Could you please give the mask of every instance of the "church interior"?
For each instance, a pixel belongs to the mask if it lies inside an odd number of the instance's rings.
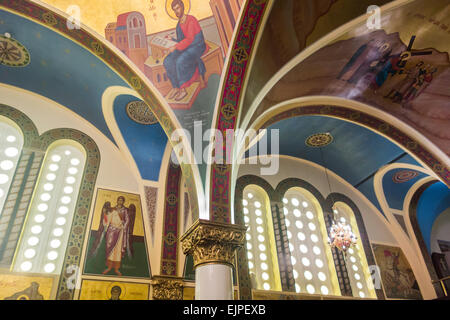
[[[0,300],[448,300],[450,287],[450,0],[0,0]]]

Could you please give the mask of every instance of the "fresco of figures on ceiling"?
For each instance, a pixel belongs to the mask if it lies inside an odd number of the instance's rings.
[[[306,95],[331,95],[359,101],[383,110],[397,117],[422,133],[450,156],[450,65],[448,52],[440,52],[433,48],[419,48],[414,45],[420,35],[412,35],[408,43],[403,43],[397,32],[388,34],[383,30],[378,30],[365,35],[339,41],[321,49],[308,58],[292,71],[283,83],[283,87],[273,89],[268,95],[265,102],[267,106],[272,105],[279,101]]]
[[[201,121],[209,126],[212,121],[215,102],[225,58],[232,39],[233,31],[238,22],[239,14],[245,0],[108,0],[107,3],[88,0],[72,0],[69,5],[67,0],[43,0],[47,3],[70,14],[77,8],[82,23],[93,29],[125,54],[143,73],[150,81],[172,109],[183,127],[187,129],[193,128],[194,121]]]
[[[152,23],[158,23],[156,10],[164,1],[152,1],[152,6],[147,10],[121,12],[117,16],[116,21],[112,21],[105,26],[105,37],[126,55],[148,78],[174,111],[185,128],[193,128],[193,121],[201,121],[210,124],[216,97],[225,57],[241,6],[242,0],[222,1],[218,0],[208,1],[202,9],[209,8],[209,15],[201,19],[189,0],[165,0],[165,9],[166,19],[172,20],[171,27],[148,34],[147,24],[151,23],[150,30],[154,29]]]

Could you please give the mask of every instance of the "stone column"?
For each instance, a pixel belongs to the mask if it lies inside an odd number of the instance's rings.
[[[233,277],[232,273],[235,254],[235,250],[243,246],[245,237],[246,227],[235,225],[213,222],[206,220],[197,220],[181,238],[183,254],[189,254],[193,256],[194,264],[196,275],[195,300],[233,300]]]

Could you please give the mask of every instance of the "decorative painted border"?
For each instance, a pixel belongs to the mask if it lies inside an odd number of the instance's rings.
[[[237,116],[239,113],[239,103],[243,93],[241,91],[246,74],[249,68],[249,57],[251,57],[254,47],[255,41],[262,19],[267,7],[267,0],[248,0],[244,9],[243,18],[239,26],[231,55],[230,60],[226,74],[220,101],[218,117],[215,126],[225,138],[226,130],[235,128],[237,124]],[[231,219],[230,203],[231,199],[230,191],[231,187],[231,165],[227,164],[211,164],[211,189],[210,200],[211,206],[210,211],[211,213],[210,220],[219,222],[230,223]],[[223,145],[224,155],[231,160],[231,155],[227,154],[228,148]]]
[[[57,292],[56,299],[67,300],[73,299],[74,293],[74,289],[69,289],[67,285],[69,278],[73,275],[66,272],[69,266],[80,266],[81,253],[87,224],[89,211],[94,191],[94,188],[100,164],[100,152],[94,140],[82,132],[75,129],[64,128],[51,130],[46,132],[40,136],[37,135],[37,131],[33,122],[23,113],[11,107],[1,105],[0,114],[6,116],[19,125],[23,130],[27,147],[34,148],[45,152],[50,144],[58,140],[67,139],[75,141],[82,145],[86,152],[86,163],[76,205],[72,224],[66,250]]]
[[[14,108],[4,104],[0,104],[0,115],[5,117],[9,119],[15,123],[21,129],[24,139],[24,143],[23,148],[38,148],[39,144],[39,136],[37,128],[33,122],[30,118],[20,111]]]
[[[160,274],[164,276],[177,276],[178,264],[178,232],[180,204],[180,192],[181,170],[180,166],[170,162],[167,175],[165,202],[165,208],[163,222],[162,249],[161,258],[161,265]]]
[[[103,61],[115,71],[120,76],[142,97],[158,120],[168,137],[171,137],[174,131],[177,127],[151,88],[147,86],[140,76],[133,71],[115,52],[105,45],[98,39],[87,31],[83,29],[76,29],[70,30],[67,26],[67,22],[66,18],[34,2],[27,0],[0,0],[0,7],[38,23],[56,32],[80,45]],[[188,164],[182,164],[182,169],[189,192],[191,208],[194,213],[198,212],[198,200],[192,167]]]
[[[369,114],[345,107],[337,106],[321,106],[317,105],[315,106],[297,107],[280,113],[272,115],[270,119],[266,121],[256,129],[261,129],[266,128],[282,120],[298,116],[313,115],[328,116],[349,121],[361,125],[393,140],[418,157],[450,187],[450,170],[435,157],[421,144],[417,142],[397,128],[376,117]]]
[[[158,188],[149,186],[145,186],[144,188],[146,204],[148,217],[149,220],[152,243],[154,242],[155,229],[156,215],[157,202]]]
[[[74,289],[70,289],[67,285],[72,274],[66,272],[70,266],[80,266],[81,254],[85,236],[89,213],[101,160],[99,149],[95,142],[88,136],[82,132],[74,129],[55,129],[45,133],[42,137],[42,142],[41,147],[47,149],[48,146],[55,141],[63,139],[68,139],[73,140],[81,144],[84,148],[86,152],[86,163],[75,209],[74,215],[67,246],[58,287],[57,295],[57,299],[62,300],[72,300],[74,296]]]

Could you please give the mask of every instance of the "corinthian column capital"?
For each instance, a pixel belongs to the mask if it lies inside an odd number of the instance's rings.
[[[181,238],[183,254],[192,255],[194,259],[194,268],[200,265],[212,263],[217,264],[233,265],[235,250],[243,246],[245,237],[246,227],[236,225],[213,222],[206,220],[197,220]]]

